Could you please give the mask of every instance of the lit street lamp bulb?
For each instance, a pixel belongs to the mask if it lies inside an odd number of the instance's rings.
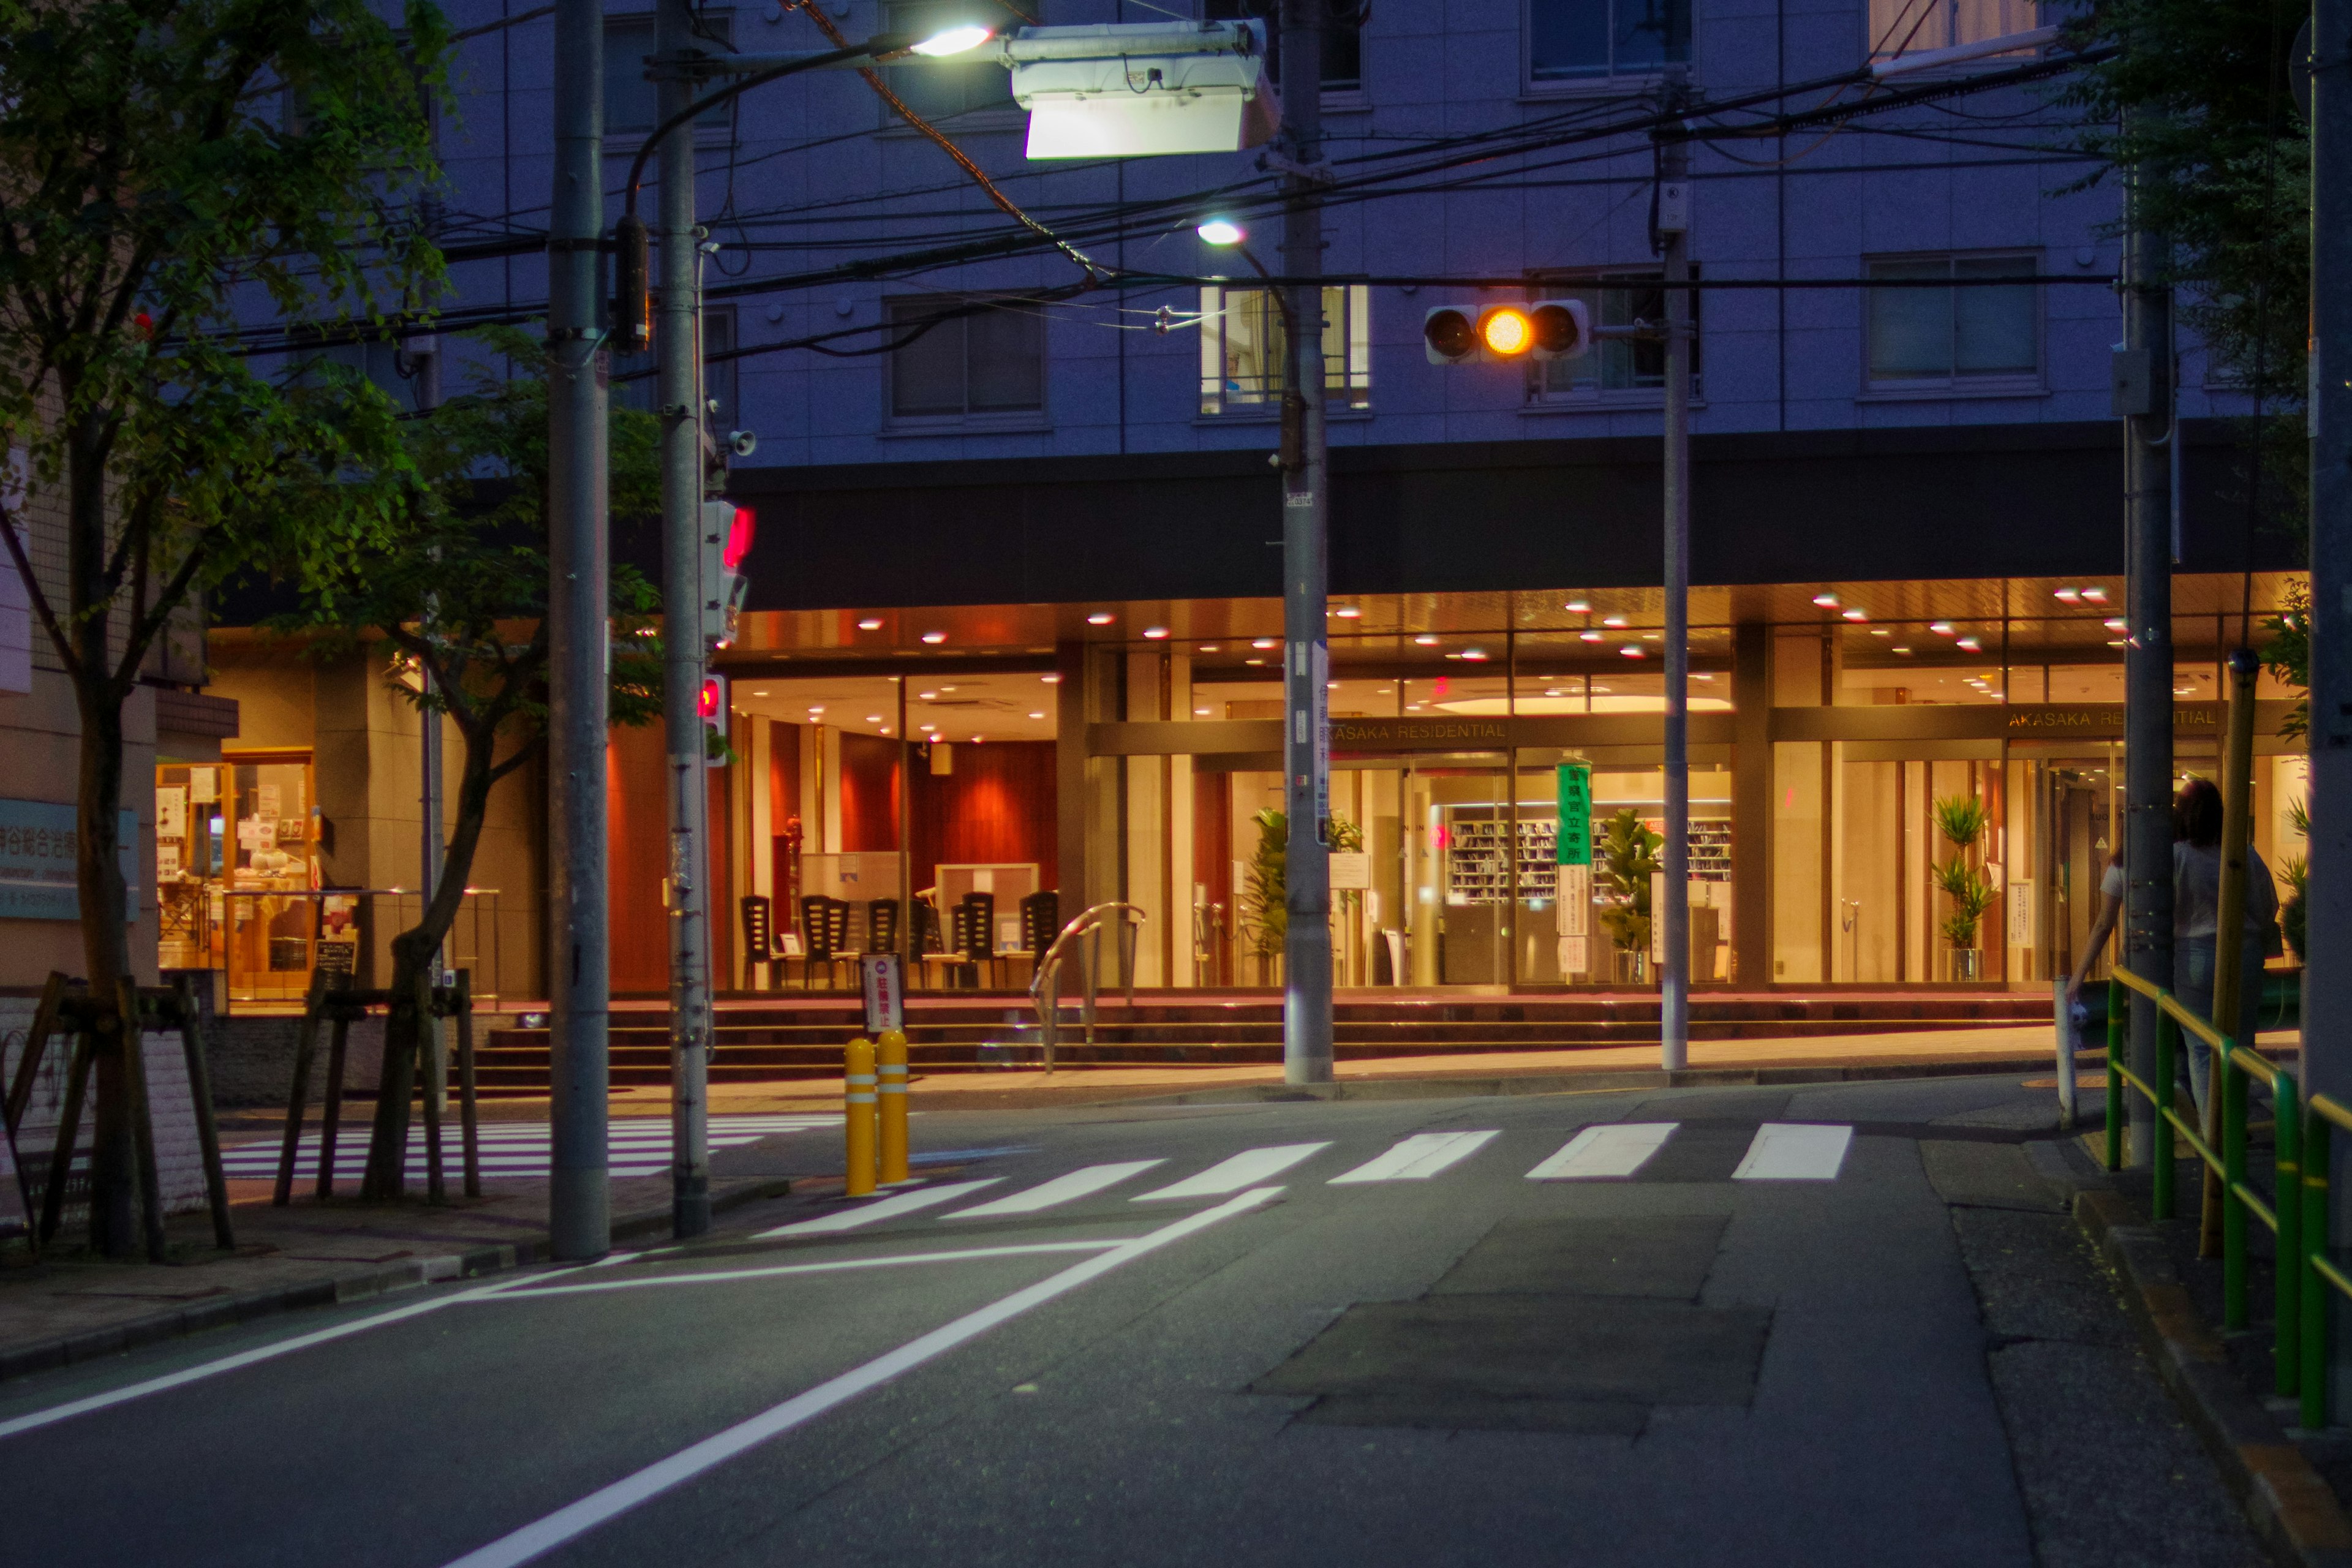
[[[966,52],[977,47],[992,37],[992,28],[978,25],[964,25],[947,28],[912,46],[912,52],[929,58],[950,57]]]
[[[1196,233],[1202,242],[1213,247],[1228,247],[1241,243],[1246,237],[1245,231],[1234,222],[1220,218],[1214,218],[1203,222],[1197,226]]]

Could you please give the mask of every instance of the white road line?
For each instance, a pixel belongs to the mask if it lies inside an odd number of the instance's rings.
[[[1328,1184],[1336,1184],[1427,1179],[1457,1163],[1499,1134],[1495,1131],[1421,1133],[1408,1136],[1378,1157],[1365,1164],[1333,1178]]]
[[[1242,1152],[1181,1182],[1136,1196],[1134,1202],[1226,1195],[1259,1181],[1268,1179],[1330,1146],[1328,1142],[1263,1147]]]
[[[1580,1180],[1632,1177],[1670,1139],[1679,1123],[1650,1123],[1603,1124],[1585,1128],[1559,1150],[1528,1173],[1528,1180]]]
[[[567,1542],[680,1484],[906,1373],[1027,1311],[1135,1260],[1227,1218],[1247,1212],[1280,1194],[1281,1188],[1259,1188],[1131,1240],[992,1303],[657,1462],[455,1561],[447,1568],[514,1568]]]
[[[1085,1167],[1027,1190],[942,1216],[950,1220],[1027,1214],[1086,1197],[1161,1163],[1162,1160],[1155,1159]]]
[[[160,1393],[339,1339],[455,1305],[512,1289],[535,1277],[526,1275],[386,1311],[367,1318],[300,1335],[161,1376],[0,1422],[0,1439],[151,1394]]]
[[[1101,1240],[1027,1244],[716,1271],[612,1279],[585,1284],[548,1286],[533,1290],[516,1291],[497,1299],[500,1301],[533,1300],[542,1296],[595,1292],[656,1287],[736,1281],[782,1276],[867,1269],[908,1265],[1083,1251],[1104,1251],[1125,1244],[1119,1241]]]
[[[990,1178],[903,1193],[853,1209],[843,1210],[814,1219],[802,1221],[756,1234],[754,1240],[787,1236],[832,1233],[851,1229],[947,1202],[996,1183],[1001,1178]]]
[[[1839,1173],[1853,1131],[1850,1126],[1762,1123],[1732,1178],[1736,1180],[1834,1180]]]

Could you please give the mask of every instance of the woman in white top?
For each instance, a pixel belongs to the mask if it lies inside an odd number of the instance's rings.
[[[2220,910],[2223,802],[2219,789],[2208,780],[2194,779],[2182,788],[2175,801],[2174,888],[2174,992],[2184,1005],[2196,1016],[2212,1018]],[[2263,979],[2263,963],[2277,928],[2278,898],[2272,873],[2256,850],[2249,843],[2241,953],[2240,1003],[2235,1019],[2215,1019],[2215,1027],[2237,1044],[2254,1044]],[[2210,1052],[2203,1042],[2184,1032],[2193,1091],[2201,1112],[2205,1110]]]

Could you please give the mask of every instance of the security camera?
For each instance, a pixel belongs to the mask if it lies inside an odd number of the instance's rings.
[[[727,437],[727,445],[732,455],[738,458],[750,458],[756,449],[758,438],[754,432],[739,429],[730,432]]]

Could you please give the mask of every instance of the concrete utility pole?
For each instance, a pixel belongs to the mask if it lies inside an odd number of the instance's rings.
[[[420,916],[436,896],[446,854],[444,814],[445,753],[442,715],[420,705]],[[404,346],[410,358],[415,405],[420,413],[431,414],[442,402],[441,356],[437,336],[409,340]],[[446,1112],[448,1020],[429,1015],[421,1021],[426,1055],[425,1090],[436,1117]],[[432,955],[427,974],[428,986],[447,984],[446,947]],[[434,686],[430,668],[419,662],[419,696],[429,697]]]
[[[1282,464],[1286,721],[1284,742],[1286,805],[1285,1067],[1288,1083],[1327,1083],[1333,1076],[1332,974],[1328,831],[1328,458],[1321,333],[1323,233],[1319,174],[1323,0],[1280,0],[1283,147],[1297,170],[1285,179],[1284,271],[1297,282],[1292,289],[1289,366]]]
[[[702,605],[710,586],[700,582],[705,415],[698,345],[699,303],[694,124],[672,130],[659,148],[660,295],[655,338],[662,450],[665,666],[664,725],[668,773],[668,926],[673,1146],[673,1229],[680,1239],[704,1234],[710,1224],[708,1132],[708,1068],[711,1029],[709,982],[708,775],[699,699],[705,674]],[[665,123],[691,106],[697,87],[684,58],[693,48],[691,0],[658,0],[655,32],[658,120]]]
[[[550,1216],[552,1255],[564,1261],[600,1258],[610,1247],[608,1162],[609,995],[605,756],[608,726],[607,358],[602,326],[603,7],[600,0],[557,0],[553,106],[555,154],[549,250],[550,305],[548,332],[550,596],[550,939],[548,948],[552,1061]]]
[[[1661,1005],[1663,1070],[1679,1071],[1687,1066],[1690,954],[1688,897],[1689,796],[1688,735],[1688,616],[1690,521],[1689,401],[1693,342],[1689,260],[1689,142],[1676,135],[1663,142],[1655,225],[1663,244],[1666,323],[1664,404],[1664,909],[1654,912],[1662,924]],[[1687,68],[1670,67],[1665,89],[1669,110],[1681,108],[1686,87]]]
[[[2161,280],[2162,242],[2137,226],[2137,197],[2129,195],[2123,265],[2125,345],[2115,359],[2114,411],[2125,419],[2128,646],[2126,651],[2126,871],[2124,962],[2137,973],[2169,990],[2173,983],[2172,766],[2173,648],[2170,638],[2172,553],[2168,443],[2173,439],[2169,292]],[[2131,1067],[2146,1081],[2153,1082],[2158,1011],[2152,1002],[2134,992],[2130,1006]],[[2130,1100],[2130,1161],[2144,1168],[2151,1160],[2154,1104],[2135,1093]]]
[[[2352,0],[2317,0],[2314,7],[2312,142],[2313,190],[2310,450],[2310,777],[2306,948],[2327,960],[2305,968],[2302,1038],[2305,1089],[2352,1104],[2352,1052],[2337,1045],[2352,1015],[2352,968],[2340,961],[2352,948],[2352,76],[2347,76],[2347,51],[2352,51]],[[2352,1398],[2352,1338],[2344,1333],[2338,1302],[2328,1389],[2336,1420]],[[2338,1133],[2333,1142],[2332,1190],[2341,1191],[2352,1163],[2352,1139]],[[2340,1218],[2331,1242],[2342,1245],[2347,1234]]]

